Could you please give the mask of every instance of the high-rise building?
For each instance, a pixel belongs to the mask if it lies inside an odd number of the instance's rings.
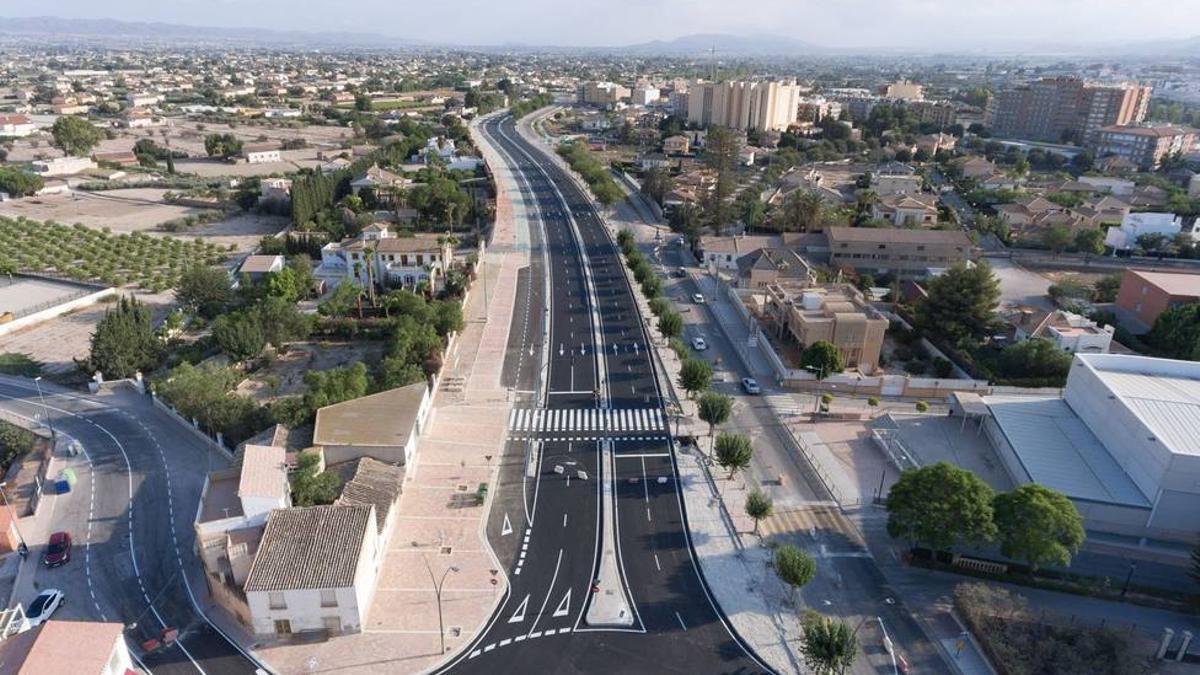
[[[1091,83],[1075,78],[1048,78],[997,93],[989,108],[987,122],[997,136],[1052,142],[1072,142],[1081,144],[1093,142],[1098,131],[1106,126],[1135,124],[1143,120],[1147,111],[1151,93],[1151,87],[1127,83]]]
[[[718,125],[740,130],[753,129],[762,131],[783,130],[795,122],[800,98],[803,88],[795,83],[784,83],[772,81],[734,81],[718,83],[699,83],[689,88],[687,118],[689,122],[701,125]]]

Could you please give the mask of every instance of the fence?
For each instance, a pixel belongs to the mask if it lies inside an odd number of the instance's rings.
[[[194,435],[208,443],[212,448],[217,450],[231,460],[235,459],[232,451],[224,445],[223,436],[218,431],[215,436],[210,436],[200,428],[198,422],[186,419],[172,406],[159,399],[154,393],[150,394],[153,403],[156,407],[168,414],[168,416],[190,431]]]

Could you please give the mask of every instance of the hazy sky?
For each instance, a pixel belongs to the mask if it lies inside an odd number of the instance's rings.
[[[755,2],[720,0],[359,0],[352,2],[302,0],[53,0],[31,3],[10,3],[0,14],[155,21],[200,25],[374,32],[444,43],[497,44],[508,42],[580,46],[627,44],[694,33],[779,34],[830,46],[964,47],[1029,41],[1086,43],[1182,38],[1200,34],[1200,0],[759,0]]]

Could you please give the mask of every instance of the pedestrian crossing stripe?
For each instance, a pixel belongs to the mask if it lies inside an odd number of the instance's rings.
[[[668,441],[670,436],[660,434],[656,435],[652,434],[635,436],[610,436],[606,435],[574,436],[547,436],[527,434],[509,434],[509,440],[516,441],[535,440],[545,442],[591,442],[604,440],[617,442],[624,441]]]
[[[759,533],[765,537],[776,535],[789,535],[799,533],[807,535],[822,531],[835,532],[865,546],[858,532],[835,506],[816,505],[808,507],[778,511],[759,522]]]
[[[521,408],[510,411],[508,429],[514,432],[602,432],[606,433],[623,432],[666,431],[667,426],[660,408],[609,409],[529,409]]]

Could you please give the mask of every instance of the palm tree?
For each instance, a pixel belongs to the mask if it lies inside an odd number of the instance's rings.
[[[825,206],[823,198],[820,193],[812,190],[795,190],[784,201],[784,221],[785,229],[790,229],[794,231],[806,232],[819,225]]]

